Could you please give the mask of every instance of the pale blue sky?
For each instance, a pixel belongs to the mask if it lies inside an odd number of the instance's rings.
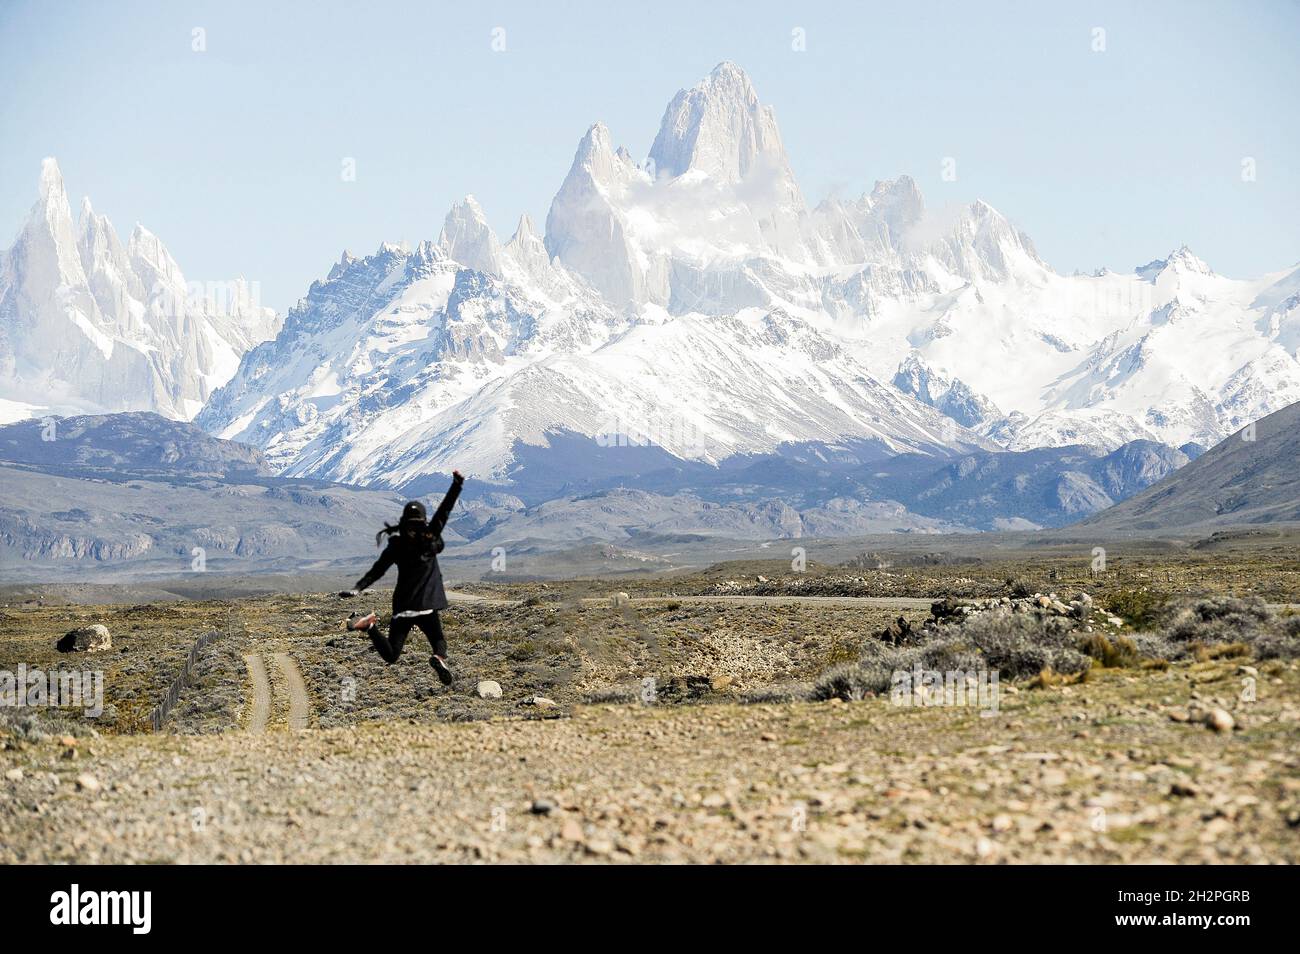
[[[1245,278],[1300,262],[1300,4],[1295,2],[957,3],[542,3],[277,3],[20,2],[0,0],[0,245],[8,245],[34,199],[40,158],[57,155],[74,202],[87,193],[125,236],[137,219],[164,239],[191,281],[242,275],[261,283],[263,303],[284,309],[346,248],[366,254],[384,240],[435,239],[449,204],[472,191],[504,240],[525,210],[541,225],[585,128],[601,119],[638,159],[646,155],[668,99],[725,58],[740,63],[775,110],[794,169],[811,204],[830,192],[856,196],[878,179],[909,172],[933,205],[984,198],[1024,229],[1057,270],[1130,269],[1185,243],[1222,273]],[[356,158],[357,182],[340,181],[342,157]],[[956,157],[958,181],[941,181],[941,161]],[[1257,182],[1241,181],[1242,157],[1255,158]],[[206,28],[207,52],[190,50],[194,27]],[[1093,27],[1106,29],[1106,52],[1093,53]],[[490,48],[494,27],[505,28],[506,53]],[[793,28],[806,31],[806,52],[791,50]]]

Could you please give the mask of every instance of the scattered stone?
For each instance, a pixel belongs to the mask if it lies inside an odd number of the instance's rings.
[[[611,605],[615,608],[617,608],[628,605],[630,601],[629,595],[625,592],[616,592],[611,598]]]
[[[570,818],[565,820],[561,828],[560,836],[564,841],[579,842],[584,841],[585,837],[582,826],[578,820]]]
[[[1170,795],[1176,797],[1195,797],[1198,793],[1198,789],[1192,784],[1185,782],[1177,781],[1172,784],[1169,791]]]
[[[1216,708],[1209,711],[1205,718],[1205,724],[1213,731],[1220,734],[1231,732],[1235,725],[1232,715],[1222,708]]]
[[[556,804],[549,799],[542,798],[533,800],[530,807],[530,812],[535,815],[548,815],[555,810]]]
[[[535,695],[528,700],[528,704],[543,710],[555,709],[558,705],[551,699],[547,697],[539,695]]]
[[[19,767],[15,767],[6,771],[5,776],[6,780],[16,782],[23,780],[24,774],[23,769]]]
[[[497,682],[493,680],[483,680],[478,682],[477,687],[477,693],[480,698],[485,699],[498,699],[502,698],[503,692],[501,685]]]
[[[102,624],[92,624],[92,625],[71,630],[56,642],[56,649],[61,652],[84,652],[91,653],[105,651],[112,647],[111,635],[107,627]]]
[[[101,784],[96,777],[88,773],[82,773],[76,777],[76,785],[79,790],[94,793],[98,792],[101,788]]]

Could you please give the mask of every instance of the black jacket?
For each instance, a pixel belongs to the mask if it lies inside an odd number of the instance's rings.
[[[371,568],[356,584],[357,591],[369,588],[395,564],[398,568],[398,578],[392,601],[392,613],[445,609],[448,605],[437,557],[443,546],[441,534],[462,488],[463,479],[456,478],[437,510],[429,521],[426,533],[411,538],[400,532],[392,536],[383,552]]]

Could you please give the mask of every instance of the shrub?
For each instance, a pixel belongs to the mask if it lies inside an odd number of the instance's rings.
[[[507,654],[507,658],[516,661],[524,661],[534,658],[538,653],[537,645],[531,640],[526,639],[510,649]]]
[[[1109,637],[1101,633],[1081,634],[1069,619],[996,609],[911,634],[926,641],[902,646],[868,639],[857,662],[842,662],[830,667],[815,683],[806,698],[857,700],[888,691],[895,671],[920,668],[940,672],[996,669],[1002,679],[1033,680],[1035,685],[1057,685],[1086,679],[1095,660],[1104,667],[1154,668],[1167,667],[1169,660],[1231,658],[1252,654],[1259,660],[1300,658],[1300,616],[1277,617],[1259,599],[1201,598],[1173,605],[1161,594],[1138,589],[1116,603],[1135,623],[1162,618],[1166,624],[1162,629]]]
[[[855,662],[860,656],[860,650],[854,641],[842,638],[835,638],[827,652],[827,666],[834,666],[839,664]]]
[[[959,628],[960,638],[983,654],[986,666],[998,669],[1004,678],[1017,679],[1032,677],[1046,667],[1060,673],[1076,673],[1089,668],[1089,659],[1074,648],[1072,630],[1067,621],[1052,617],[1040,623],[1030,614],[986,613],[972,618]]]
[[[1105,604],[1111,613],[1121,617],[1135,629],[1148,629],[1158,625],[1164,614],[1171,598],[1168,594],[1146,588],[1137,589],[1121,589],[1108,594],[1104,598]]]
[[[1022,579],[1014,577],[1008,577],[1004,582],[1004,587],[1007,591],[1009,595],[1015,598],[1025,598],[1034,595],[1035,589],[1026,581]]]
[[[1167,639],[1163,633],[1157,632],[1138,632],[1126,638],[1131,640],[1140,656],[1147,659],[1167,662],[1173,660],[1181,659],[1187,655],[1187,646],[1174,643]]]
[[[898,647],[874,641],[867,641],[863,654],[856,662],[846,663],[831,667],[814,684],[809,698],[818,701],[836,698],[852,701],[881,693],[890,687],[894,672],[901,669],[910,669],[923,658],[921,647]]]
[[[1300,616],[1277,617],[1260,598],[1208,597],[1189,600],[1170,606],[1165,615],[1166,624],[1162,634],[1165,641],[1181,648],[1180,656],[1193,654],[1200,660],[1249,654],[1261,660],[1277,658],[1290,659],[1300,657]]]
[[[1165,615],[1165,636],[1171,640],[1184,643],[1199,642],[1207,644],[1236,641],[1258,635],[1277,621],[1276,617],[1259,598],[1240,599],[1233,597],[1210,597],[1190,600],[1171,607]]]
[[[640,701],[640,686],[633,686],[624,685],[599,688],[587,693],[583,698],[584,703],[593,705],[604,704],[628,704]]]
[[[1094,633],[1086,636],[1079,647],[1082,652],[1107,668],[1132,668],[1141,665],[1141,654],[1135,640],[1127,636],[1120,636],[1113,642],[1102,633]]]
[[[752,688],[742,693],[741,701],[747,704],[773,704],[805,701],[816,698],[816,686],[802,681],[782,684]]]
[[[896,670],[909,670],[918,664],[922,669],[940,672],[997,669],[1000,678],[1019,679],[1034,677],[1046,669],[1065,674],[1077,674],[1087,670],[1092,662],[1070,644],[1072,637],[1069,628],[1052,625],[1057,621],[1040,622],[1028,614],[989,612],[947,627],[927,643],[899,648],[874,641],[867,644],[867,653],[855,663],[833,666],[814,684],[812,700],[838,699],[857,700],[889,690]]]

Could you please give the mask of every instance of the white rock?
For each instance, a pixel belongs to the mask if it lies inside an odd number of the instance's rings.
[[[480,698],[487,699],[498,699],[502,698],[503,692],[501,685],[497,682],[493,680],[483,680],[478,682],[477,687],[477,692]]]
[[[65,635],[64,640],[71,638],[71,651],[91,653],[105,651],[113,647],[110,632],[107,627],[102,624],[92,624],[92,625],[75,629]]]
[[[1235,725],[1232,715],[1225,710],[1220,708],[1215,708],[1205,715],[1205,724],[1216,733],[1224,733],[1231,732]]]

